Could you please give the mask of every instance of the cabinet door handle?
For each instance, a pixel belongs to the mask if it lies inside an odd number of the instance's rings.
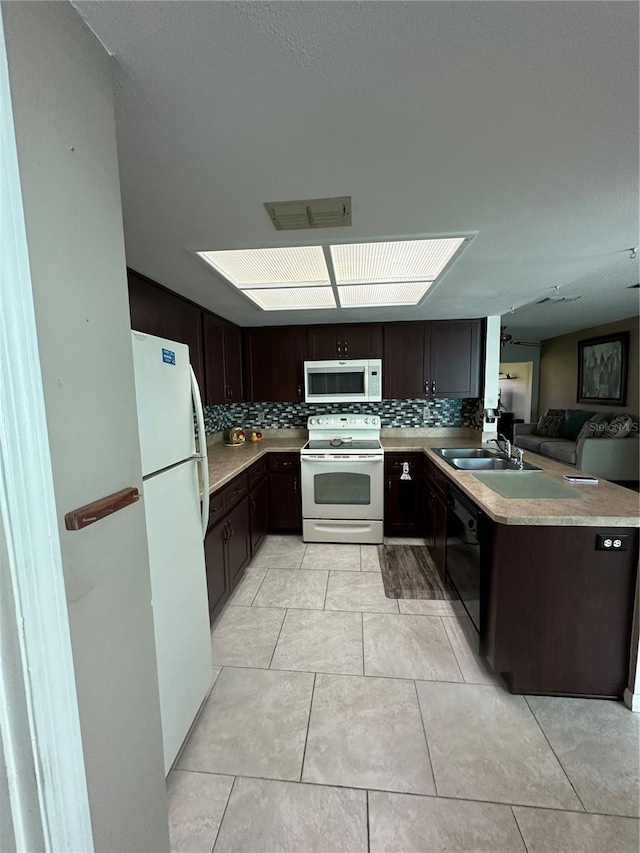
[[[227,542],[229,538],[229,531],[228,527],[229,523],[228,521],[225,521],[224,526],[223,542]]]
[[[302,389],[300,383],[297,387],[297,395],[300,399],[302,396]]]
[[[388,491],[391,492],[392,482],[391,483],[391,478],[388,478]]]
[[[344,355],[347,356],[348,352],[348,344],[345,340],[344,345]]]
[[[250,503],[252,511],[255,512],[256,505],[253,496],[250,496]]]
[[[425,387],[424,391],[425,395],[429,396],[429,383],[427,380],[425,383]]]
[[[298,492],[298,478],[296,477],[293,482],[293,490],[294,494],[297,494]]]
[[[234,529],[232,523],[233,522],[229,522],[230,532],[229,538],[232,538],[234,534]]]
[[[435,395],[436,391],[436,383],[435,379],[432,383],[432,395]]]
[[[341,353],[341,342],[337,341],[336,340],[336,345],[337,353],[340,357]]]

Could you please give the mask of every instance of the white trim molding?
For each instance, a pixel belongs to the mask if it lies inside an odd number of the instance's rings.
[[[632,632],[628,686],[624,692],[624,703],[628,709],[636,713],[640,713],[640,577],[638,577],[636,585],[635,603]]]
[[[16,851],[27,853],[37,850],[80,853],[94,851],[57,518],[35,320],[2,13],[0,7],[0,557],[0,733],[5,758]]]

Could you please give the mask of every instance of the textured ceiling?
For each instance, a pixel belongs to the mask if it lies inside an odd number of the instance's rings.
[[[630,2],[255,2],[78,2],[74,5],[114,58],[115,98],[127,257],[132,267],[241,325],[480,316],[518,311],[504,319],[516,336],[537,339],[638,313],[638,292],[625,289],[638,281],[638,265],[625,250],[638,243],[638,4]],[[265,313],[252,306],[193,256],[192,250],[288,245],[463,233],[477,236],[419,308],[365,309]],[[262,204],[265,200],[352,195],[353,226],[319,231],[276,232]],[[520,308],[551,293],[556,284],[568,295],[584,294],[578,302]]]

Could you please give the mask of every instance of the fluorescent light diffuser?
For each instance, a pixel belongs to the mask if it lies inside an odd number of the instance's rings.
[[[198,252],[198,255],[239,289],[262,287],[272,288],[280,286],[300,285],[305,287],[329,285],[330,281],[322,247],[317,245],[308,247],[291,247]]]
[[[325,260],[326,246],[284,247],[197,252],[198,256],[261,309],[266,311],[315,309],[341,307],[359,307],[417,305],[465,242],[464,236],[338,245],[330,246],[332,269],[330,273]],[[339,296],[339,307],[335,296]]]
[[[337,285],[348,284],[415,282],[433,281],[441,272],[464,241],[463,237],[431,239],[337,245],[330,248]]]
[[[359,307],[409,305],[416,305],[423,297],[433,282],[428,281],[424,282],[408,282],[338,286],[339,299],[342,307]]]
[[[336,303],[332,288],[328,287],[312,286],[314,287],[243,289],[243,293],[264,310],[281,310],[335,308]]]

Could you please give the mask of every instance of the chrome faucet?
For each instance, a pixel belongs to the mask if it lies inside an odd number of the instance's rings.
[[[498,439],[490,439],[490,441],[496,443],[497,447],[508,456],[511,457],[511,443],[509,439],[504,436],[505,435],[500,434]],[[500,440],[504,441],[504,447],[505,448],[501,447]]]

